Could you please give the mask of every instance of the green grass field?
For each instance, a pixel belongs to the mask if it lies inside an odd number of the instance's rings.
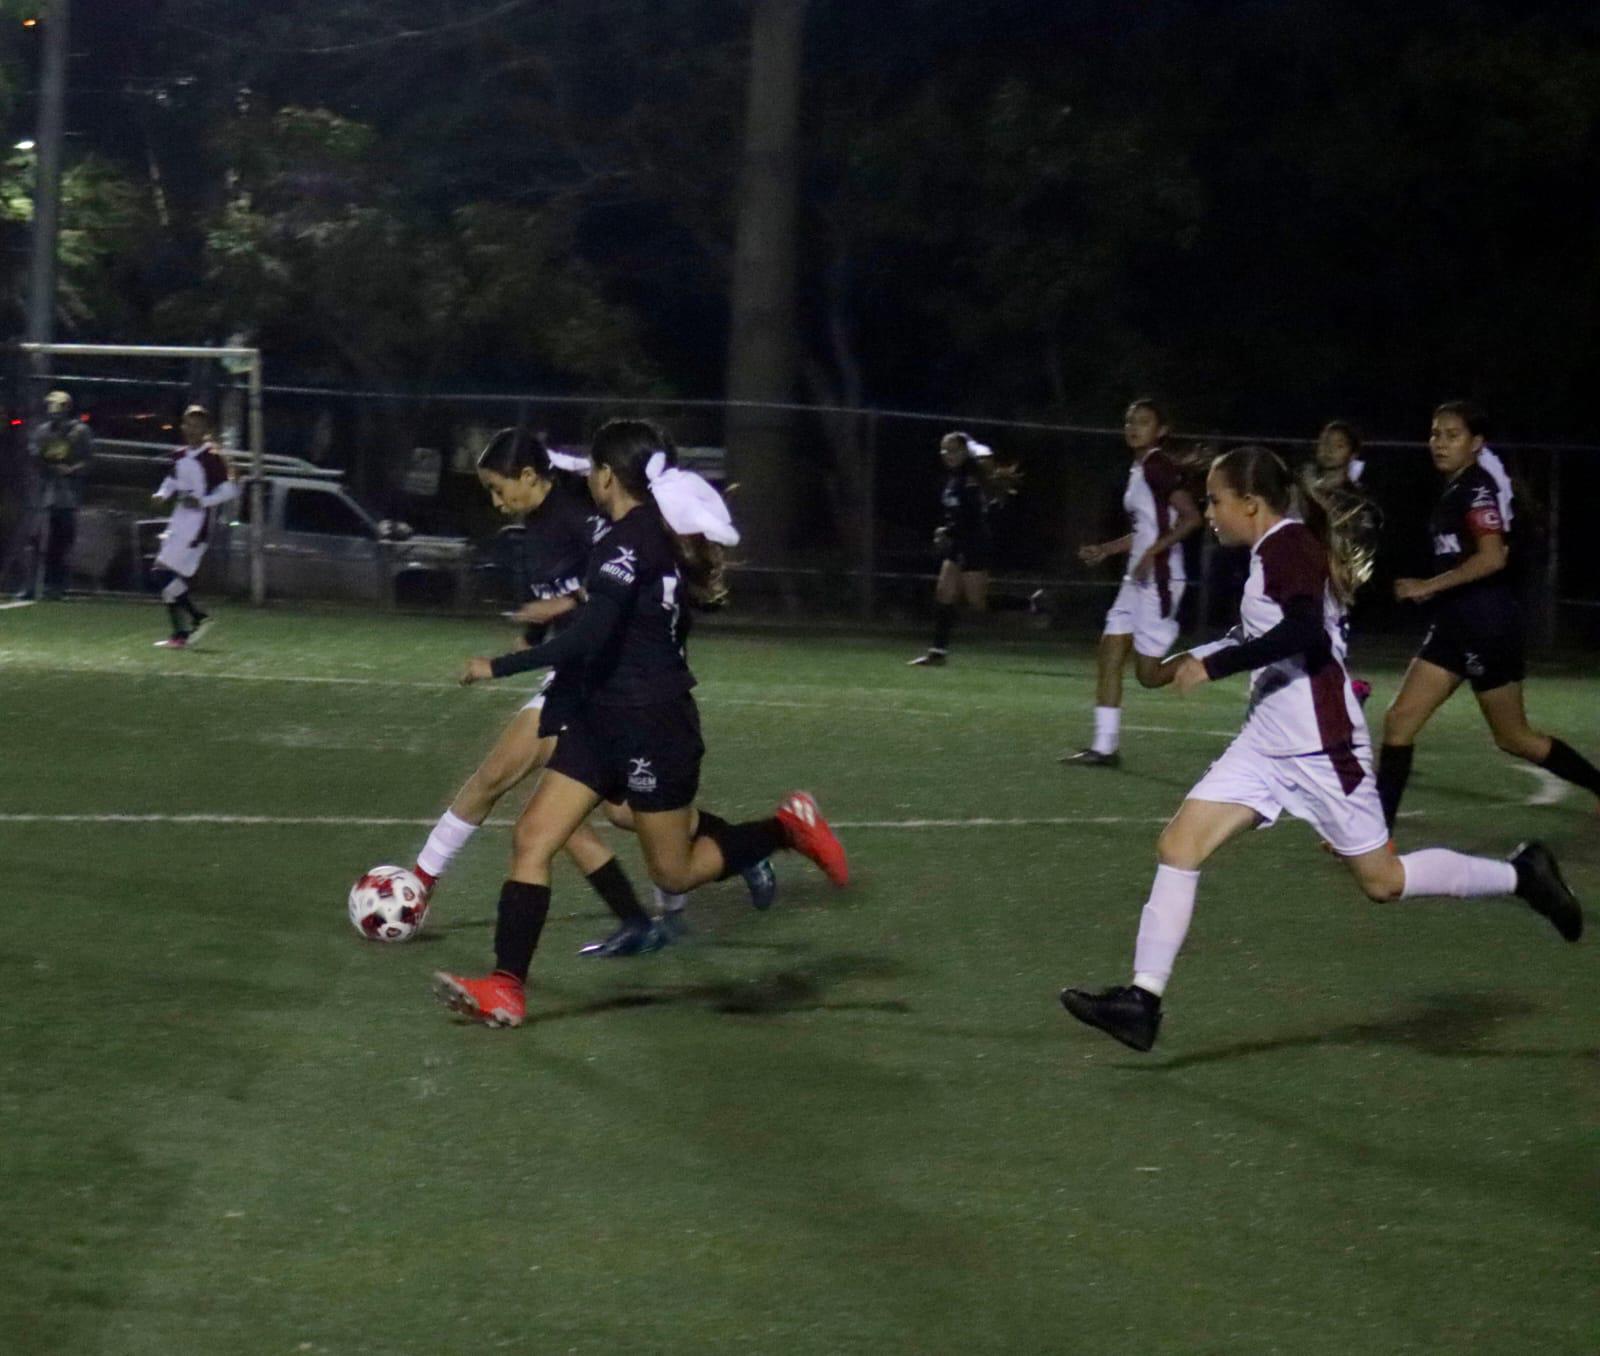
[[[708,747],[703,802],[734,818],[764,811],[794,785],[815,790],[851,851],[858,883],[837,894],[800,858],[781,859],[782,897],[769,915],[750,911],[736,881],[695,897],[689,941],[635,961],[579,961],[575,948],[608,928],[595,899],[564,864],[520,1031],[462,1026],[428,997],[431,969],[486,970],[506,829],[480,833],[442,888],[425,937],[390,949],[359,940],[344,917],[347,884],[368,864],[412,860],[432,820],[520,700],[526,684],[454,688],[459,658],[496,647],[486,622],[231,609],[203,652],[155,651],[163,615],[153,606],[75,603],[0,612],[0,841],[6,929],[0,952],[0,1346],[2,1353],[858,1353],[1592,1353],[1598,1349],[1595,940],[1571,948],[1521,905],[1500,901],[1368,904],[1298,823],[1235,843],[1208,869],[1156,1052],[1140,1057],[1064,1017],[1059,986],[1124,980],[1160,823],[1238,725],[1241,679],[1194,695],[1131,692],[1123,772],[1064,771],[1053,760],[1086,733],[1090,652],[1047,642],[971,645],[943,672],[905,669],[914,640],[705,631],[694,648]],[[1554,846],[1581,896],[1600,901],[1600,823],[1585,795],[1561,797],[1496,751],[1464,694],[1425,735],[1400,842],[1500,852],[1535,834]],[[1529,690],[1533,720],[1600,755],[1600,688],[1577,663],[1538,671]],[[1399,669],[1363,663],[1386,703]]]

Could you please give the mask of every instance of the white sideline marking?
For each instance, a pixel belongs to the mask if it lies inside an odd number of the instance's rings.
[[[171,814],[143,813],[53,814],[37,813],[0,814],[0,824],[85,824],[176,825],[361,828],[372,827],[433,827],[436,818],[233,815],[200,812]],[[1172,816],[1071,816],[1028,818],[979,817],[968,819],[929,819],[832,821],[832,827],[842,830],[913,830],[951,828],[1048,827],[1084,825],[1165,824]],[[514,821],[506,819],[490,819],[484,827],[509,827]]]
[[[1523,803],[1529,806],[1554,805],[1563,800],[1572,788],[1570,784],[1542,767],[1519,762],[1512,765],[1516,769],[1532,776],[1540,783],[1540,787],[1524,799]]]
[[[14,600],[0,603],[0,610],[7,610],[35,606],[35,600],[29,599],[23,600]]]
[[[1240,732],[1240,727],[1229,729],[1214,729],[1135,724],[1124,724],[1121,729],[1134,732],[1181,735],[1186,734],[1232,738]]]
[[[373,687],[436,691],[458,691],[462,685],[456,682],[384,679],[359,677],[259,674],[225,671],[130,668],[114,669],[91,669],[83,667],[38,666],[34,672],[114,674],[125,677],[199,679],[244,682]],[[839,701],[821,702],[744,698],[720,695],[713,686],[696,688],[697,695],[709,704],[787,709],[838,711],[841,705]],[[848,710],[955,719],[964,712],[896,705],[868,705],[850,702]],[[481,683],[472,686],[488,692],[506,692],[514,690],[505,683]],[[516,688],[515,692],[527,695],[526,689]]]

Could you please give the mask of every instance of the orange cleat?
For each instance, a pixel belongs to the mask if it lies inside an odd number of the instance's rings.
[[[849,881],[849,868],[844,848],[823,817],[814,798],[806,792],[793,792],[781,803],[775,814],[789,845],[814,862],[836,887],[845,887]]]
[[[516,1027],[523,1023],[525,1016],[525,993],[523,984],[508,973],[497,971],[483,978],[472,979],[436,971],[432,979],[434,996],[453,1011],[474,1020],[493,1027]]]

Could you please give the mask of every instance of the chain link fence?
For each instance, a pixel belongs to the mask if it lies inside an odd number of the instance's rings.
[[[917,412],[785,406],[794,533],[733,570],[735,608],[771,617],[914,625],[929,614],[937,558],[932,546],[944,473],[937,456],[939,435],[959,427],[1023,471],[1020,492],[995,512],[991,607],[1041,630],[1094,632],[1117,584],[1117,566],[1088,569],[1077,562],[1078,546],[1126,531],[1120,503],[1129,463],[1120,430]],[[472,460],[492,430],[520,423],[560,447],[580,448],[607,417],[646,417],[666,425],[693,464],[725,485],[738,518],[740,449],[726,447],[727,406],[718,402],[502,393],[396,393],[271,384],[266,387],[266,451],[272,455],[268,597],[329,597],[381,606],[494,607],[517,587],[503,529],[476,482]],[[70,568],[75,589],[141,590],[160,521],[148,498],[177,439],[177,413],[194,398],[219,410],[224,444],[243,444],[243,396],[215,363],[156,373],[121,360],[81,361],[43,377],[15,370],[0,464],[0,587],[15,591],[38,579],[41,527],[26,436],[46,388],[68,390],[98,440]],[[1519,487],[1515,558],[1536,635],[1548,644],[1600,642],[1600,562],[1585,540],[1585,509],[1600,494],[1600,446],[1497,443]],[[1394,577],[1428,573],[1427,520],[1439,483],[1422,441],[1368,441],[1366,482],[1384,511],[1379,573],[1358,604],[1364,630],[1415,632],[1416,613],[1389,600]],[[1241,555],[1192,540],[1186,630],[1209,631],[1230,624],[1244,566]],[[247,596],[248,578],[236,512],[221,523],[200,586]],[[1296,460],[1309,455],[1313,439],[1210,432],[1184,438],[1216,449],[1259,441]]]

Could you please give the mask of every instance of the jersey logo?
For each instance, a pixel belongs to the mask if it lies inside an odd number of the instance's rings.
[[[634,584],[636,575],[636,550],[624,546],[620,546],[616,557],[601,566],[601,573],[611,576],[624,584]]]
[[[1435,554],[1441,555],[1450,554],[1459,554],[1461,550],[1458,534],[1447,533],[1434,535],[1434,546]]]
[[[630,758],[630,770],[627,782],[629,791],[645,794],[655,792],[658,784],[651,762],[648,758]]]

